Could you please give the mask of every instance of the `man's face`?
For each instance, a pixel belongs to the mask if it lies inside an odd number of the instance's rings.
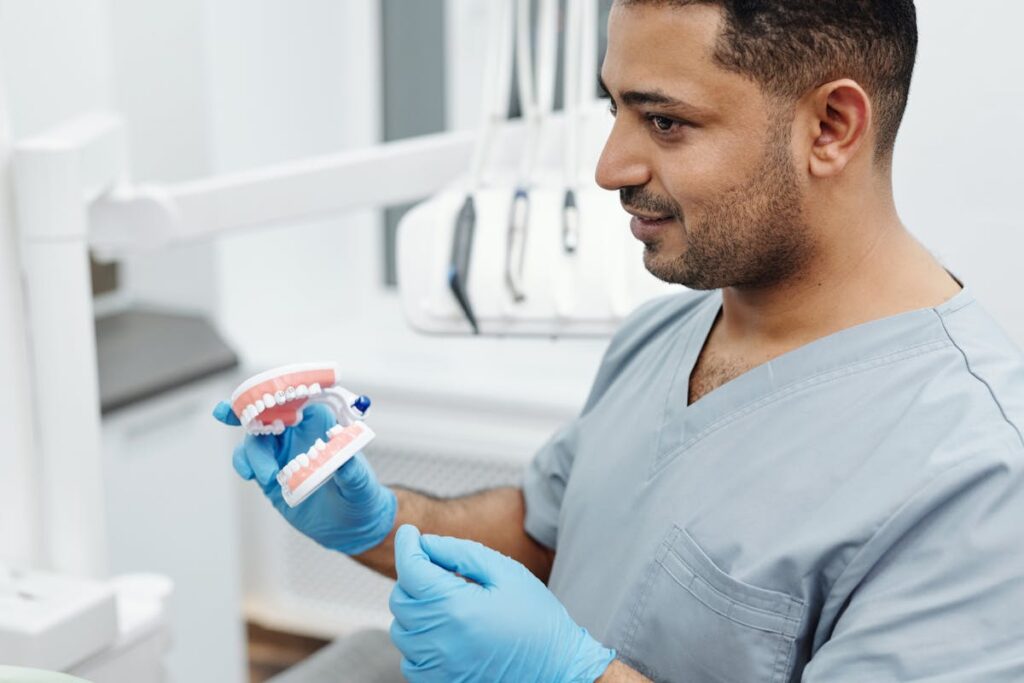
[[[807,261],[812,249],[811,236],[802,216],[803,190],[790,145],[791,115],[767,98],[756,83],[714,63],[713,53],[723,20],[719,8],[700,4],[681,8],[641,4],[626,6],[615,4],[609,20],[609,45],[601,73],[616,119],[597,168],[597,183],[606,189],[619,190],[624,208],[635,216],[630,225],[635,236],[645,244],[645,266],[658,278],[696,289],[769,286],[795,275]]]

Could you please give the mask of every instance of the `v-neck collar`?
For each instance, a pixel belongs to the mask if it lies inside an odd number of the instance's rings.
[[[721,290],[711,293],[702,303],[692,323],[668,392],[655,458],[651,462],[649,476],[653,477],[670,461],[709,434],[731,421],[800,388],[854,372],[861,367],[923,352],[950,343],[941,320],[942,316],[968,305],[975,300],[966,286],[953,297],[937,307],[918,309],[854,326],[820,338],[755,367],[710,392],[692,404],[687,406],[690,377],[722,306]]]

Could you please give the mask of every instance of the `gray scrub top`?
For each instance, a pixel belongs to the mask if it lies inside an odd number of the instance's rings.
[[[582,414],[543,446],[525,475],[526,532],[557,552],[549,585],[574,619],[629,664],[659,682],[1024,681],[1024,357],[966,289],[942,305],[874,321],[830,335],[759,366],[687,406],[688,378],[721,305],[721,293],[684,293],[648,303],[630,318],[610,344]]]

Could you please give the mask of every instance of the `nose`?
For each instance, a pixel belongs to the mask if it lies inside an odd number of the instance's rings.
[[[622,118],[617,118],[607,139],[596,168],[595,179],[598,185],[607,190],[616,191],[625,187],[644,186],[652,179],[649,165],[642,156],[642,146],[630,136],[624,125]]]

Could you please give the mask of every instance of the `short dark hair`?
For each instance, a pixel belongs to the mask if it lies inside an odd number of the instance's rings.
[[[876,160],[890,159],[907,104],[918,45],[916,10],[913,0],[616,0],[622,4],[657,4],[675,6],[702,4],[718,6],[724,11],[725,24],[714,59],[725,68],[754,79],[768,94],[795,100],[817,86],[844,77],[856,80],[870,95],[874,105],[877,133]]]

